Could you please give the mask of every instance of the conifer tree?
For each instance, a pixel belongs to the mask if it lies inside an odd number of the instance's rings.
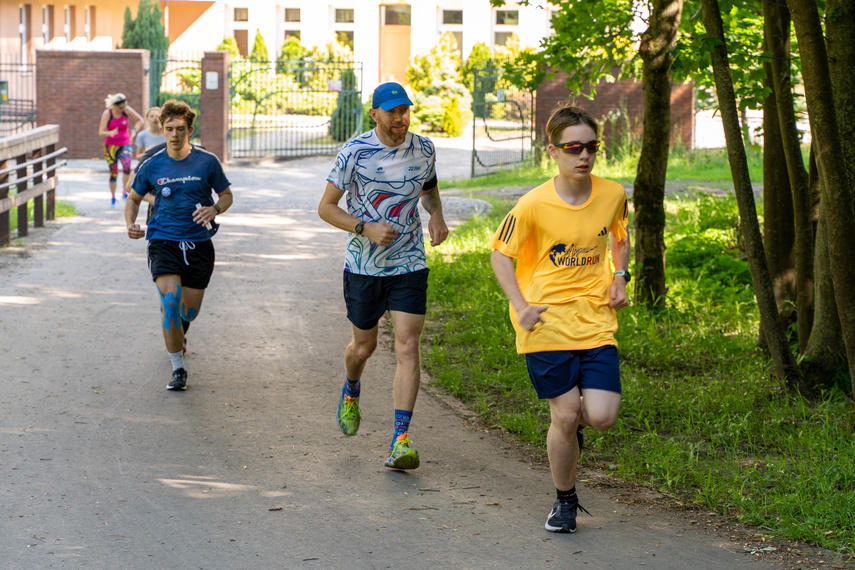
[[[169,43],[162,20],[162,13],[157,2],[149,0],[140,0],[136,18],[132,18],[129,6],[126,6],[122,36],[122,49],[146,49],[150,51],[151,65],[151,85],[153,94],[159,92],[168,48]]]

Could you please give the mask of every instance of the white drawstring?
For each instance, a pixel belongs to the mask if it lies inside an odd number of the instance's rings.
[[[196,245],[192,242],[183,241],[179,243],[179,247],[183,253],[185,264],[189,266],[189,263],[187,259],[187,250],[194,250]]]

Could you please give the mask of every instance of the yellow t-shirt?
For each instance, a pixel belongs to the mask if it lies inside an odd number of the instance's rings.
[[[557,194],[553,179],[525,194],[507,216],[493,237],[491,247],[516,260],[516,275],[522,294],[529,304],[549,306],[541,315],[541,323],[531,333],[520,327],[514,307],[510,307],[511,319],[517,334],[516,346],[519,353],[565,350],[582,350],[617,344],[613,337],[618,325],[615,311],[609,306],[612,266],[609,254],[609,233],[621,239],[627,236],[628,212],[627,197],[622,185],[591,175],[592,189],[589,199],[581,206],[571,206]]]

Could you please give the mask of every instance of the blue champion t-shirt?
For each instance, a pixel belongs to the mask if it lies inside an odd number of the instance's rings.
[[[203,206],[212,206],[214,202],[211,191],[219,194],[230,186],[218,158],[213,154],[194,146],[188,156],[181,160],[172,159],[165,150],[157,153],[143,164],[133,181],[133,188],[140,196],[151,192],[155,197],[155,215],[147,225],[146,240],[186,241],[191,242],[208,241],[217,232],[219,225],[213,220],[211,231],[192,221],[197,202]]]

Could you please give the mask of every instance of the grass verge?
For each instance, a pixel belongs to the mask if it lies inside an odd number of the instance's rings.
[[[622,358],[623,402],[618,424],[606,432],[589,431],[583,462],[629,480],[648,485],[687,503],[715,510],[732,519],[755,525],[762,534],[811,542],[851,559],[855,537],[855,450],[852,438],[855,410],[833,389],[822,400],[811,405],[785,392],[774,376],[769,358],[756,348],[758,316],[746,260],[737,246],[735,198],[697,197],[668,197],[666,238],[668,247],[669,308],[655,313],[634,305],[620,312],[618,338]],[[525,441],[544,447],[549,418],[547,403],[537,400],[528,379],[524,359],[515,353],[513,328],[509,324],[507,302],[492,273],[489,261],[489,239],[512,204],[497,201],[492,211],[457,228],[446,243],[430,252],[431,283],[424,360],[431,377],[451,393],[468,403],[486,421],[509,430]],[[502,181],[501,185],[530,185]]]

